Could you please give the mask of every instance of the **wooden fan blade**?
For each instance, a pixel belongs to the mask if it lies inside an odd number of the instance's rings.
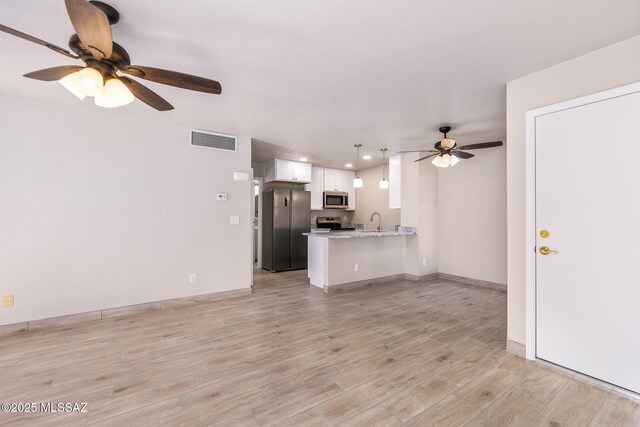
[[[166,111],[174,109],[174,107],[157,94],[138,82],[125,77],[118,77],[118,79],[122,81],[133,94],[137,98],[148,105],[159,111]]]
[[[458,147],[459,150],[471,150],[489,148],[501,146],[503,145],[503,141],[490,141],[492,142],[488,142],[472,144]]]
[[[455,150],[450,153],[451,155],[455,155],[457,157],[461,159],[468,159],[474,157],[474,154]]]
[[[45,81],[57,81],[74,72],[79,71],[83,69],[83,67],[77,66],[59,66],[40,70],[28,73],[23,76],[25,77]]]
[[[436,150],[415,150],[413,151],[397,151],[397,153],[408,153],[425,152],[439,152]]]
[[[74,55],[65,49],[43,40],[37,38],[30,35],[0,24],[0,31],[23,39],[46,47],[58,53],[62,54],[66,56],[78,60],[79,56]]]
[[[432,157],[436,156],[440,153],[434,153],[436,154],[432,154],[418,159],[413,162],[418,162],[426,159]]]
[[[133,65],[121,70],[123,72],[132,75],[136,77],[163,84],[190,90],[214,94],[220,94],[222,90],[220,83],[216,81],[200,77],[178,72],[149,67]]]
[[[74,28],[83,45],[88,48],[92,55],[99,60],[110,57],[112,53],[112,47],[113,43],[111,29],[107,15],[97,7],[84,0],[65,0],[66,8]]]

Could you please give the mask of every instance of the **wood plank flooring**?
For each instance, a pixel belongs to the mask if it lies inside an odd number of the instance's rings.
[[[506,334],[506,293],[444,281],[423,284],[401,281],[328,296],[308,284],[306,271],[271,274],[257,270],[253,295],[214,301],[137,314],[131,317],[30,332],[0,338],[0,402],[88,402],[88,413],[50,414],[0,414],[0,425],[128,426],[147,425],[186,426],[208,425],[249,426],[394,426],[398,425],[425,426],[640,426],[640,403],[552,368],[511,355],[504,350]]]

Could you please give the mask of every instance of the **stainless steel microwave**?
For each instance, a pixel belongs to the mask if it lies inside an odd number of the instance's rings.
[[[324,209],[346,209],[349,207],[348,192],[329,192],[325,191],[323,194],[323,205]]]

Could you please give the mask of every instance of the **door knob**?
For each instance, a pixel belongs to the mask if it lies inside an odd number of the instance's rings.
[[[543,255],[548,255],[552,253],[556,253],[557,255],[558,251],[557,250],[553,250],[546,246],[541,246],[539,249],[539,253]]]

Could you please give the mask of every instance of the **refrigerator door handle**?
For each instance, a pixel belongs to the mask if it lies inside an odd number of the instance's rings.
[[[288,205],[288,199],[286,196],[284,199],[284,206],[287,207]]]

